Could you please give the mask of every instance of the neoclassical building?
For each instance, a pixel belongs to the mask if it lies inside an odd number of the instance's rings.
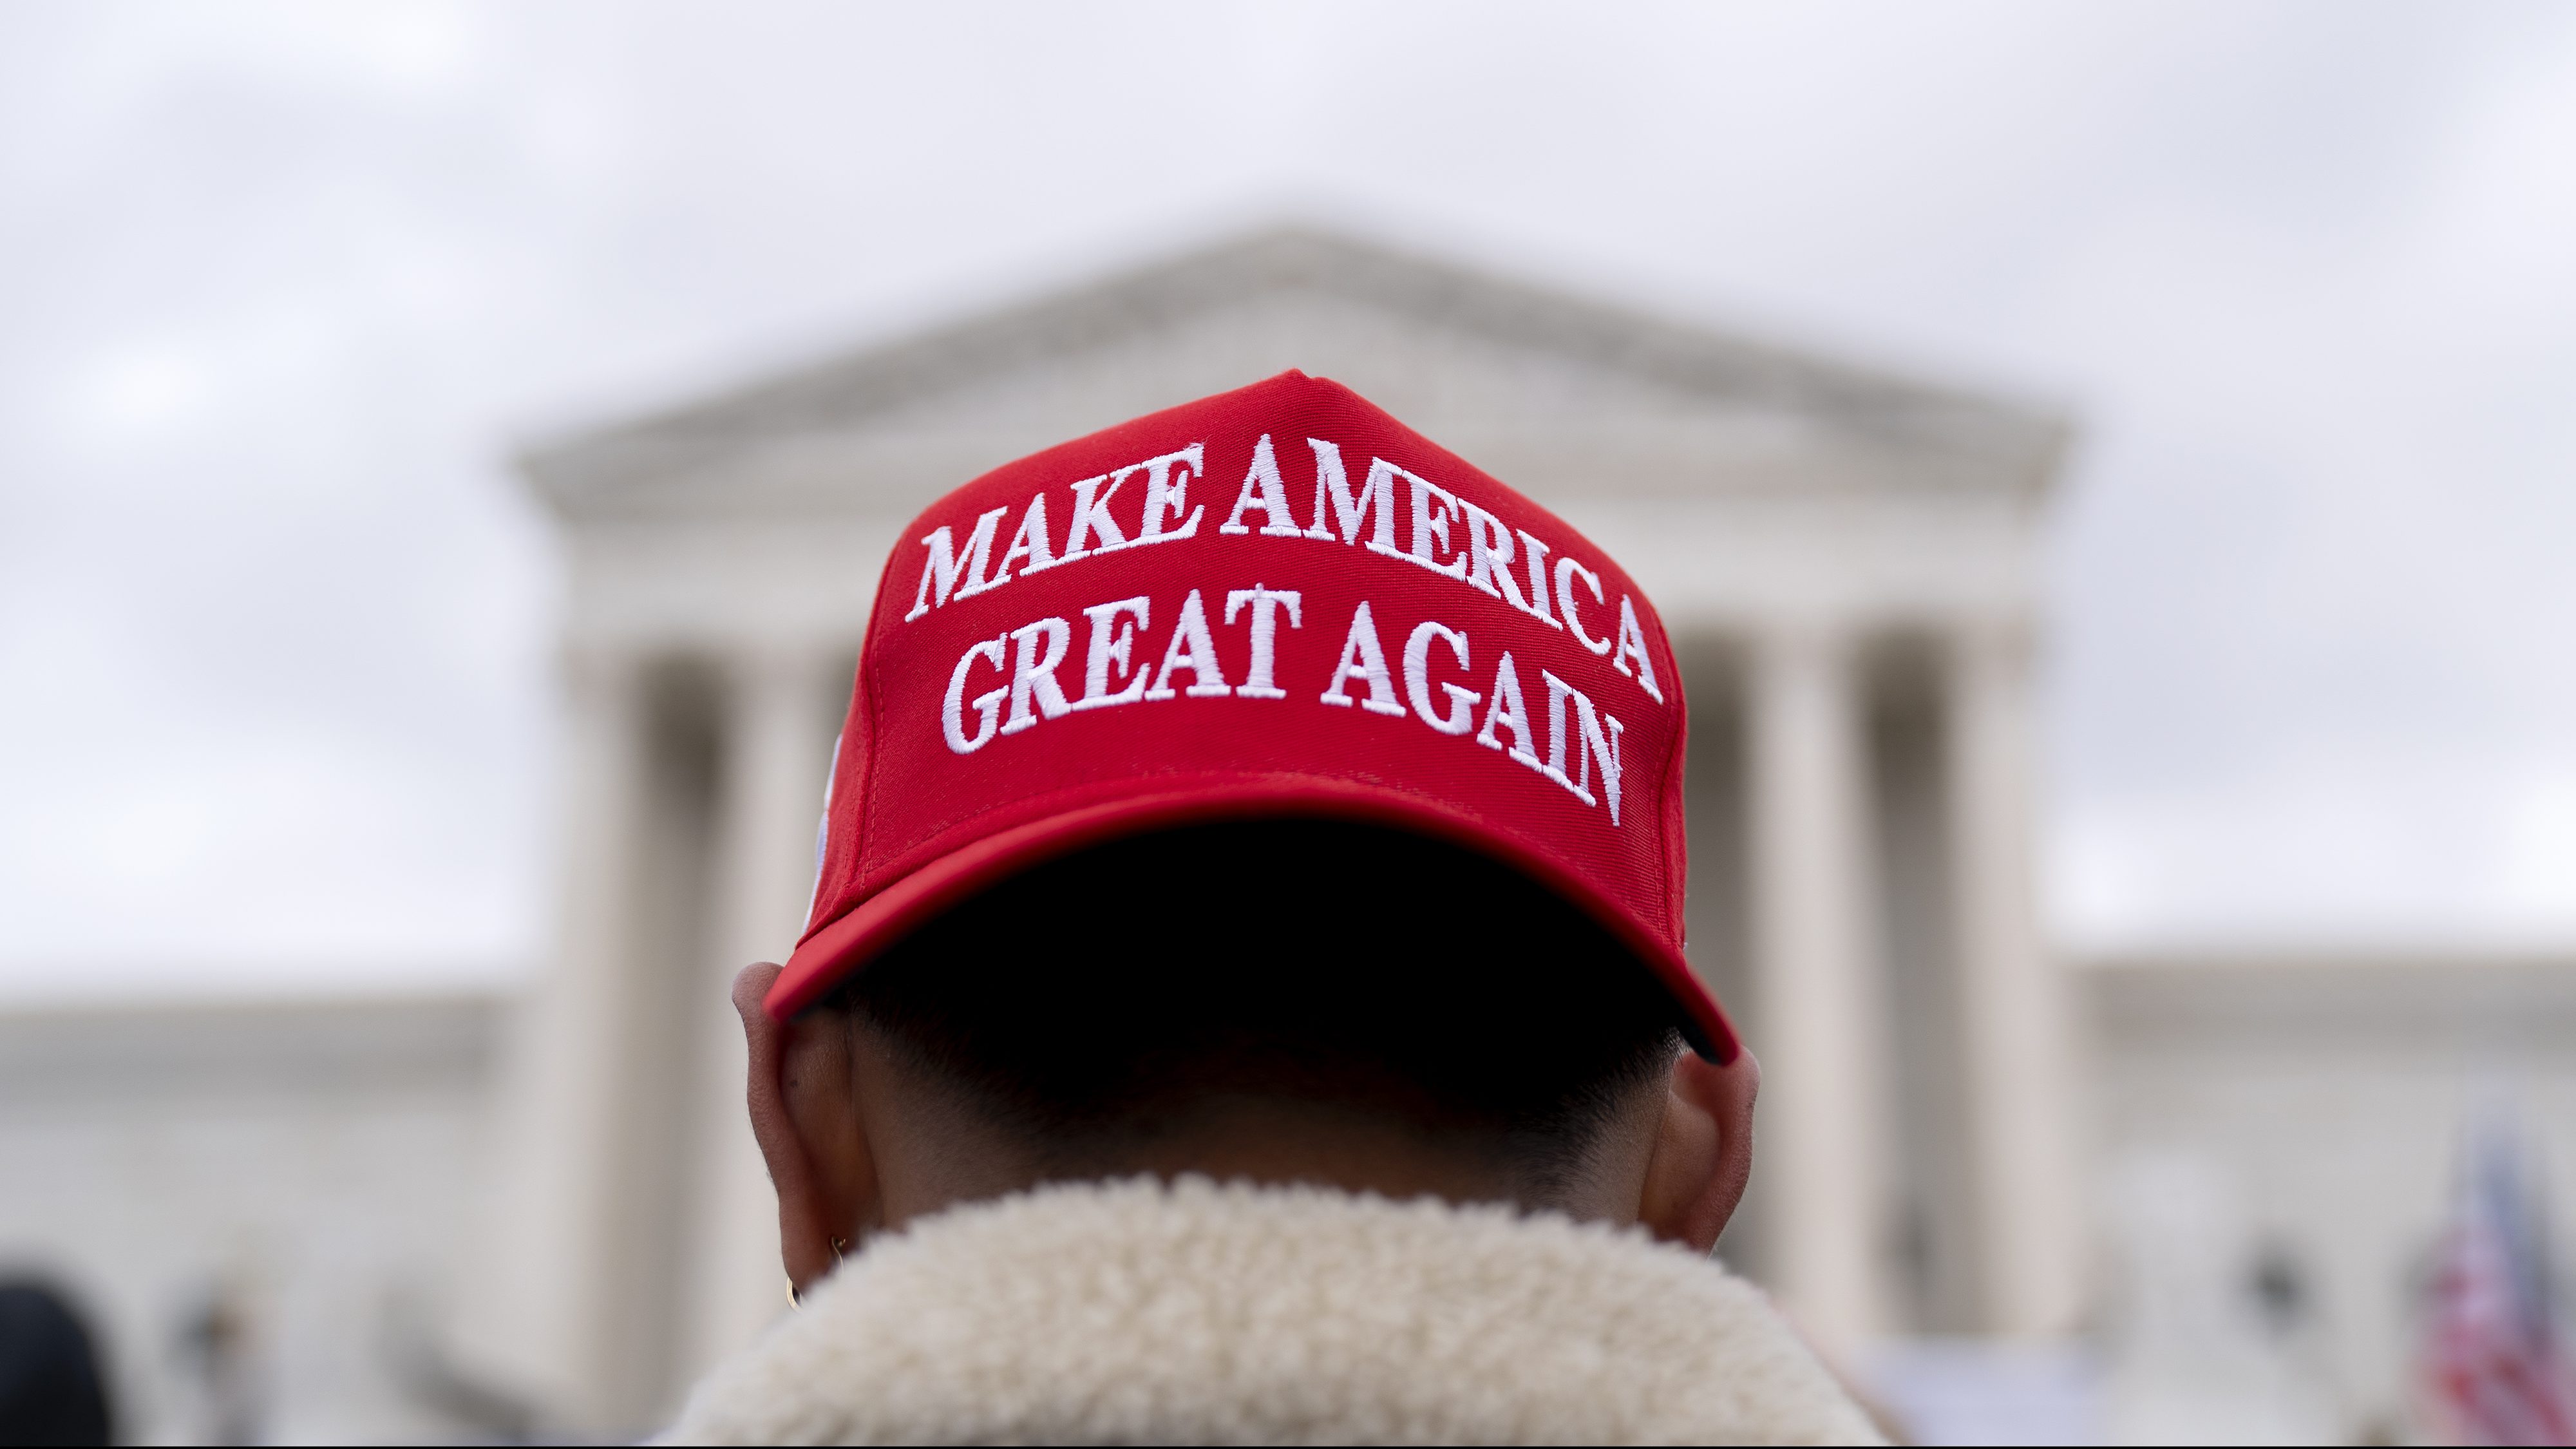
[[[1340,380],[1582,528],[1649,590],[1682,652],[1691,707],[1691,951],[1766,1065],[1754,1198],[1724,1247],[1833,1348],[1917,1333],[2051,1334],[2071,1328],[2085,1301],[2081,1146],[2069,991],[2037,928],[2033,887],[2031,690],[2041,529],[2069,428],[2055,413],[1706,330],[1330,235],[1273,230],[535,449],[523,468],[557,521],[570,569],[561,663],[568,711],[560,936],[505,1055],[495,1222],[466,1299],[465,1343],[592,1425],[649,1426],[690,1376],[783,1308],[766,1185],[741,1116],[741,1050],[724,985],[744,961],[783,958],[802,923],[820,789],[875,581],[904,524],[944,490],[1041,446],[1293,367]]]
[[[1109,422],[1295,366],[1345,380],[1588,531],[1649,589],[1683,647],[1692,706],[1692,948],[1767,1068],[1754,1197],[1721,1248],[1767,1283],[1918,1438],[1969,1443],[2044,1427],[2070,1442],[2396,1442],[2425,1431],[2416,1394],[2427,1270],[2451,1214],[2467,1127],[2518,1118],[2562,1232],[2576,1197],[2576,955],[2223,948],[2056,964],[2032,919],[2029,714],[2037,564],[2062,423],[2033,411],[1699,331],[1323,236],[1268,233],[544,449],[527,459],[569,560],[559,936],[520,990],[265,1001],[0,1004],[0,1273],[38,1273],[71,1293],[102,1333],[126,1434],[146,1442],[597,1437],[657,1428],[693,1373],[784,1310],[768,1193],[741,1120],[739,1044],[723,988],[740,962],[784,953],[804,914],[821,780],[877,569],[923,502],[991,465]]]

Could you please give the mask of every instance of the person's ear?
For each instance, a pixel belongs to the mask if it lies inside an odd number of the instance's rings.
[[[753,1131],[778,1197],[782,1261],[795,1295],[833,1270],[842,1255],[876,1223],[880,1195],[874,1163],[863,1128],[846,1024],[835,1015],[783,1023],[771,1020],[761,1004],[782,968],[762,962],[746,968],[736,977],[731,997],[744,1025],[749,1057],[748,1106]]]
[[[1686,1050],[1674,1065],[1663,1114],[1641,1192],[1638,1219],[1659,1239],[1686,1245],[1699,1254],[1709,1253],[1744,1194],[1751,1166],[1753,1109],[1760,1081],[1759,1064],[1749,1051],[1740,1047],[1734,1061],[1721,1067]]]

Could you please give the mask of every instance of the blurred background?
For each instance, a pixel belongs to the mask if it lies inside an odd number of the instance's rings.
[[[1753,1199],[1721,1251],[1770,1288],[1897,1429],[1921,1441],[2568,1442],[2565,1284],[2551,1257],[2576,1151],[2576,10],[2542,5],[864,6],[392,5],[0,7],[0,1358],[89,1346],[118,1436],[153,1443],[568,1437],[651,1429],[697,1373],[784,1308],[722,982],[799,929],[821,780],[875,578],[903,522],[946,487],[1040,445],[1293,366],[1339,378],[1575,522],[1654,593],[1683,651],[1692,711],[1693,950],[1767,1066]]]

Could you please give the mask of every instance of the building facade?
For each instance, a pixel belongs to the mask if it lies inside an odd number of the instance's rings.
[[[2105,1432],[2122,1442],[2428,1442],[2418,1344],[2443,1232],[2452,1221],[2471,1133],[2504,1131],[2540,1182],[2543,1219],[2567,1230],[2576,1170],[2576,959],[2565,955],[2311,952],[2092,960],[2078,972],[2080,1029],[2096,1046],[2090,1093],[2098,1154],[2088,1204],[2101,1265],[2097,1308]]]
[[[423,1442],[507,1432],[533,1425],[532,1407],[481,1395],[448,1368],[439,1345],[476,1220],[477,1195],[495,1183],[488,1152],[492,1080],[506,1003],[481,995],[363,1000],[35,1007],[0,1013],[0,1277],[37,1280],[67,1297],[87,1323],[104,1364],[120,1443]]]
[[[1295,367],[1345,381],[1579,526],[1632,571],[1670,623],[1691,701],[1691,949],[1766,1065],[1753,1196],[1720,1246],[1921,1433],[1990,1437],[2051,1398],[2076,1410],[2046,1428],[2128,1442],[2397,1441],[2413,1432],[2413,1335],[2465,1122],[2516,1113],[2566,1204],[2576,1181],[2576,958],[2202,956],[2057,964],[2031,900],[2031,676],[2046,503],[2065,428],[2046,413],[1774,350],[1326,236],[1263,234],[539,450],[526,466],[559,521],[571,578],[563,648],[565,840],[558,941],[518,997],[0,1011],[0,1276],[34,1272],[68,1289],[101,1329],[127,1436],[158,1441],[595,1437],[657,1428],[696,1373],[784,1311],[772,1202],[744,1122],[730,974],[788,950],[804,916],[821,784],[878,569],[920,506],[992,465],[1124,418]]]
[[[2519,1118],[2563,1229],[2576,1166],[2576,957],[2315,955],[2094,960],[2070,968],[2088,1103],[2084,1239],[2094,1264],[2080,1332],[2053,1345],[1905,1333],[1848,1360],[1919,1442],[1983,1442],[2014,1426],[2077,1442],[2402,1442],[2422,1436],[2415,1365],[2427,1276],[2450,1209],[2464,1127],[2503,1109]],[[138,1442],[408,1442],[595,1434],[578,1404],[527,1394],[515,1366],[463,1362],[454,1333],[486,1248],[476,1209],[513,1184],[495,1163],[521,1090],[501,1067],[523,999],[466,997],[17,1009],[0,1023],[0,1279],[32,1275],[67,1291],[101,1338],[123,1435]],[[1779,1147],[1767,1126],[1762,1171]]]
[[[1274,231],[535,450],[524,467],[558,521],[571,569],[563,659],[570,713],[562,935],[513,1058],[506,1231],[475,1343],[599,1425],[646,1425],[671,1407],[671,1387],[758,1328],[779,1303],[765,1188],[740,1115],[740,1048],[723,984],[744,961],[783,958],[802,923],[819,789],[879,569],[920,507],[992,466],[1108,424],[1296,367],[1344,382],[1574,523],[1651,592],[1682,654],[1693,715],[1691,949],[1765,1061],[1764,1149],[1751,1208],[1728,1245],[1830,1345],[1913,1331],[2050,1334],[2072,1327],[2083,1299],[2075,1074],[2063,978],[2038,935],[2031,876],[2031,679],[2041,527],[2067,427],[2051,413],[1691,328],[1327,235]]]

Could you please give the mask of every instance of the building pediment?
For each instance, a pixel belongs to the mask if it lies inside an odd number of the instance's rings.
[[[536,447],[522,463],[543,497],[566,520],[815,513],[907,516],[949,488],[999,463],[1125,419],[1294,368],[1344,381],[1455,451],[1543,500],[1624,495],[1975,489],[2036,496],[2053,470],[2067,431],[2054,414],[1691,326],[1327,233],[1277,228],[776,376],[721,395]]]

